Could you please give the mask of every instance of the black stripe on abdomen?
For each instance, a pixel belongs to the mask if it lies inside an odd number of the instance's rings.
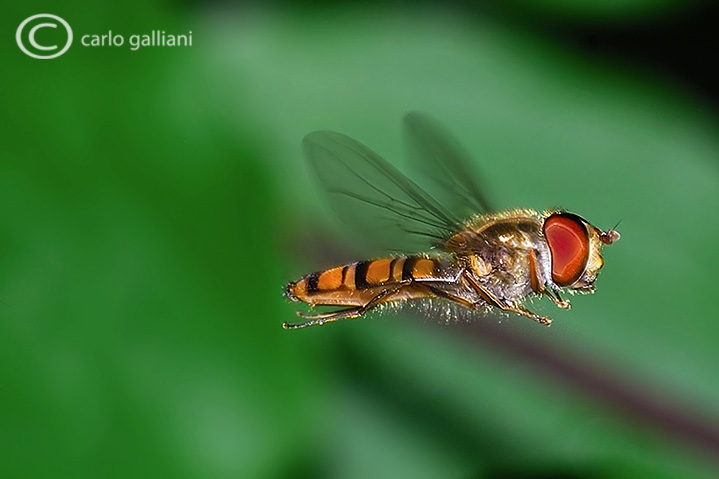
[[[312,273],[308,275],[307,276],[307,292],[309,293],[313,293],[318,291],[318,285],[319,273]]]
[[[403,265],[402,272],[402,281],[410,281],[414,279],[412,272],[415,265],[419,258],[417,257],[407,257]]]
[[[355,285],[356,289],[365,289],[371,286],[367,283],[367,271],[371,261],[361,261],[356,264],[355,271]]]

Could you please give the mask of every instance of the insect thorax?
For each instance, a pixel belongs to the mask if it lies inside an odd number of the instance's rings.
[[[537,267],[540,281],[544,282],[551,281],[551,259],[548,247],[542,232],[542,215],[530,210],[515,210],[499,214],[477,218],[467,224],[468,229],[463,233],[458,233],[455,237],[462,237],[466,244],[472,243],[470,250],[465,252],[465,262],[487,287],[499,297],[515,301],[520,300],[532,293],[530,270],[530,254],[534,254],[537,260]],[[474,239],[468,241],[471,235]]]

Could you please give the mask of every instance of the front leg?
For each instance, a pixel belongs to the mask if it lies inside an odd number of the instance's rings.
[[[571,310],[571,305],[569,300],[563,300],[557,291],[552,290],[549,288],[544,288],[542,292],[545,295],[558,307],[562,309]]]
[[[571,307],[570,302],[561,298],[558,292],[547,287],[541,278],[542,277],[539,270],[539,264],[535,250],[531,250],[529,254],[529,261],[530,283],[532,290],[536,293],[546,295],[554,304],[560,308],[569,310]]]

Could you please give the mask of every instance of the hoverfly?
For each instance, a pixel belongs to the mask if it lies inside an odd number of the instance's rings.
[[[552,319],[533,313],[522,304],[529,296],[547,296],[558,308],[569,309],[571,304],[560,296],[560,292],[593,292],[598,274],[603,265],[602,246],[611,244],[621,237],[614,229],[602,231],[578,215],[562,210],[541,212],[525,209],[493,212],[470,173],[469,163],[460,148],[429,119],[412,112],[405,119],[405,126],[420,162],[438,189],[439,195],[435,197],[364,145],[342,134],[328,131],[311,132],[303,141],[304,153],[330,196],[331,203],[344,219],[359,226],[361,234],[401,232],[407,238],[422,239],[426,248],[433,247],[434,253],[402,254],[338,266],[309,274],[287,285],[285,294],[289,299],[315,306],[334,306],[342,309],[311,315],[298,312],[305,322],[282,325],[288,330],[358,317],[382,305],[420,299],[443,300],[472,310],[487,311],[494,309],[517,314],[549,326]]]

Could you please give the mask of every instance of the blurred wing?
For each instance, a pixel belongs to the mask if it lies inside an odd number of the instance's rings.
[[[330,203],[342,220],[354,228],[361,240],[367,239],[383,248],[412,252],[439,245],[451,233],[461,228],[462,219],[444,208],[418,186],[385,160],[364,145],[344,135],[329,131],[321,131],[308,134],[303,142],[305,156],[315,171],[328,194]]]
[[[475,215],[490,212],[492,209],[483,194],[470,167],[472,162],[456,140],[447,133],[434,121],[416,112],[410,112],[404,119],[408,148],[412,159],[416,161],[418,168],[431,182],[433,196],[454,214],[465,219]]]

